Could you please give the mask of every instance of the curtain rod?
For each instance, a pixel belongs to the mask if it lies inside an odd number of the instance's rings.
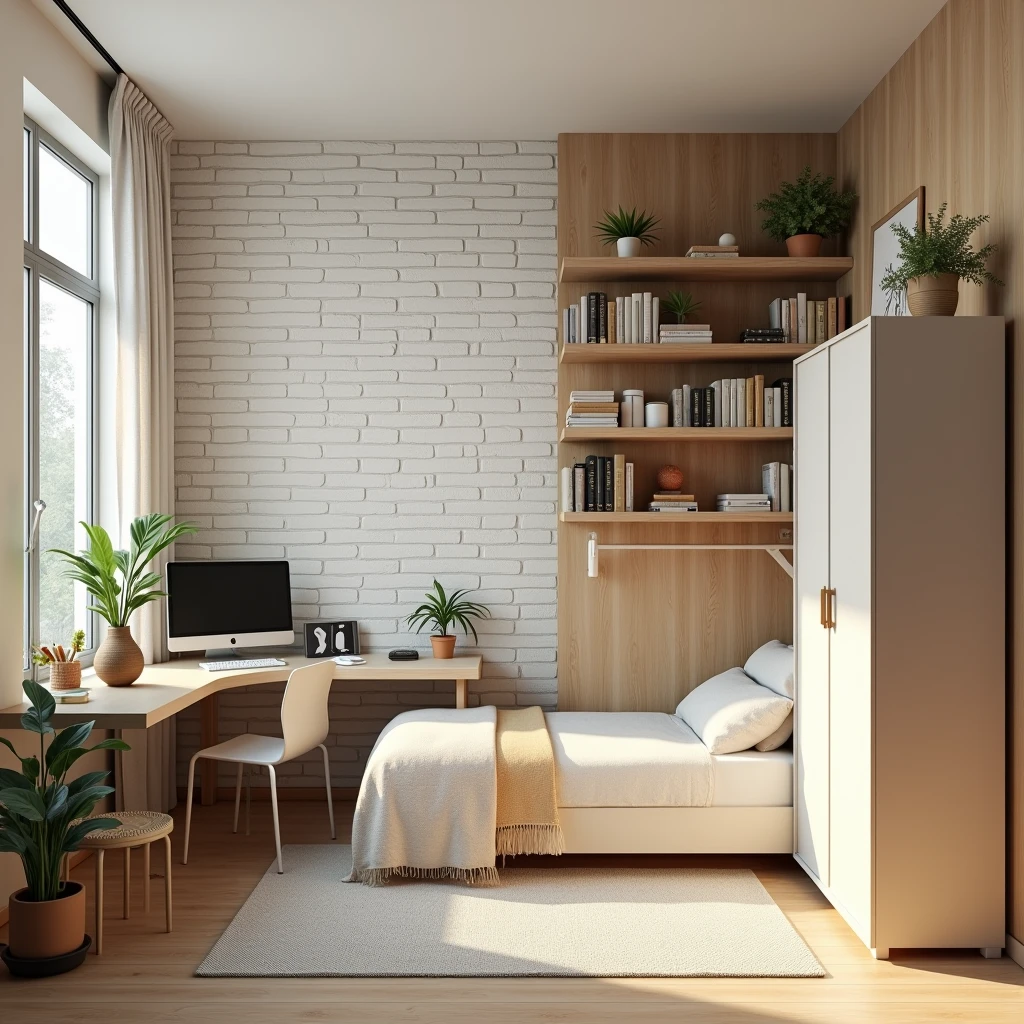
[[[67,17],[89,43],[118,76],[124,73],[121,67],[64,0],[53,0],[58,9]]]

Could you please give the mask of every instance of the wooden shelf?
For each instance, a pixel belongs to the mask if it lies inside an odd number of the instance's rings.
[[[764,523],[773,524],[793,524],[793,513],[781,512],[726,513],[720,512],[655,512],[633,511],[635,512],[599,513],[559,512],[559,520],[564,523],[584,523],[596,526],[602,523],[651,523],[740,524]]]
[[[834,282],[853,269],[853,257],[827,257],[807,258],[785,257],[750,257],[703,259],[687,257],[566,257],[562,261],[559,274],[559,282],[634,281],[785,282]]]
[[[719,428],[670,427],[662,428],[568,427],[562,429],[559,440],[563,442],[618,441],[628,442],[637,441],[754,442],[792,440],[793,427],[735,427]]]
[[[756,362],[792,360],[813,350],[816,346],[812,344],[695,343],[637,344],[608,344],[602,345],[575,343],[561,346],[559,357],[561,363],[606,365],[624,363],[647,364],[706,362]]]

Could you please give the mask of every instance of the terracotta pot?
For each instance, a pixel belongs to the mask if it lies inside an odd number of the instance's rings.
[[[947,273],[936,276],[923,276],[907,280],[907,301],[911,314],[915,316],[951,316],[955,314],[958,304],[958,274]]]
[[[134,682],[142,673],[144,666],[144,656],[131,635],[129,627],[108,627],[105,637],[94,658],[93,665],[97,675],[102,681],[111,686],[126,686]]]
[[[616,245],[617,255],[620,257],[639,257],[641,249],[641,242],[639,238],[635,237],[617,238]]]
[[[81,663],[76,660],[71,662],[55,662],[50,665],[50,690],[69,690],[81,688],[82,672]]]
[[[70,882],[64,884],[62,895],[55,900],[33,901],[28,898],[29,890],[25,887],[11,895],[9,905],[9,926],[10,950],[13,956],[23,959],[37,959],[57,957],[72,952],[83,944],[86,906],[84,886],[80,883]]]
[[[805,233],[792,236],[786,239],[788,255],[794,257],[814,258],[819,256],[822,242],[822,235]]]
[[[433,650],[433,657],[438,660],[453,659],[456,642],[456,637],[453,635],[444,635],[442,636],[431,636],[431,642]]]

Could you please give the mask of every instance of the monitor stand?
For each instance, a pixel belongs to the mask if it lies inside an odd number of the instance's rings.
[[[205,650],[205,660],[222,660],[241,659],[242,656],[236,648],[214,648]]]

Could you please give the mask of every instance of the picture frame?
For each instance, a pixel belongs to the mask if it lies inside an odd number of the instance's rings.
[[[881,288],[881,281],[888,267],[894,263],[898,256],[899,245],[891,229],[892,223],[899,223],[910,229],[923,227],[925,218],[925,187],[921,185],[872,226],[871,291],[870,316],[893,315],[907,315],[906,296],[902,295],[897,301],[895,309],[889,308],[889,298]]]
[[[321,658],[360,654],[360,648],[358,624],[356,620],[333,620],[306,623],[304,627],[304,645],[306,658]]]

